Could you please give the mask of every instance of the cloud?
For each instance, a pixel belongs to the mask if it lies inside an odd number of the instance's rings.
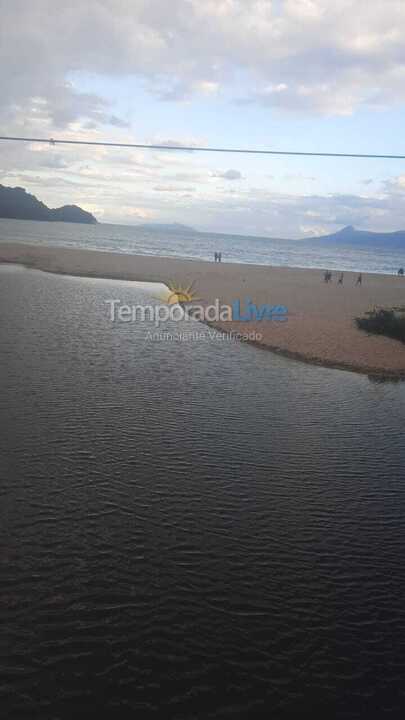
[[[405,175],[401,175],[394,178],[392,178],[383,182],[383,186],[386,192],[394,194],[400,193],[400,194],[405,192]]]
[[[219,171],[212,173],[212,176],[216,178],[221,178],[226,180],[230,180],[230,181],[242,179],[242,175],[240,171],[233,169],[229,169],[225,171]]]
[[[127,118],[137,121],[153,95],[153,112],[162,100],[161,135],[156,135],[156,126],[151,122],[150,141],[171,147],[205,147],[207,138],[194,137],[190,121],[197,116],[201,122],[210,117],[207,107],[242,112],[235,102],[261,106],[266,123],[266,108],[287,112],[329,115],[348,115],[362,109],[391,107],[405,103],[405,4],[394,0],[338,0],[170,0],[86,0],[62,4],[49,0],[0,0],[0,79],[1,87],[0,122],[3,134],[53,137],[58,135],[73,139],[132,141],[139,133]],[[313,227],[335,230],[343,223],[378,229],[405,228],[404,175],[382,181],[366,179],[360,195],[332,193],[322,196],[309,173],[282,173],[276,178],[291,194],[275,193],[266,189],[270,176],[261,175],[245,158],[240,167],[256,187],[249,187],[240,170],[221,168],[219,158],[193,152],[143,152],[139,150],[2,143],[0,161],[1,181],[36,188],[42,200],[53,206],[71,202],[103,209],[106,221],[130,221],[141,213],[160,220],[178,220],[208,228],[292,237],[309,233]],[[128,89],[128,107],[114,100],[115,87]],[[300,187],[310,182],[312,194],[300,193]],[[324,184],[328,190],[339,187],[339,179]],[[138,105],[131,111],[131,88]],[[162,102],[185,103],[176,109]]]
[[[193,208],[192,216],[197,227],[224,232],[258,235],[266,235],[271,237],[300,238],[315,234],[327,234],[335,232],[347,225],[353,225],[360,229],[391,231],[405,228],[405,207],[401,195],[387,192],[371,196],[361,196],[350,194],[309,195],[274,193],[262,189],[252,188],[247,192],[217,197],[196,198]],[[183,221],[191,221],[190,216]]]
[[[149,139],[148,143],[152,145],[159,146],[159,148],[180,148],[180,150],[176,150],[176,152],[171,152],[163,150],[158,150],[166,160],[166,162],[169,157],[172,161],[177,162],[176,158],[179,157],[179,153],[186,153],[193,154],[193,148],[197,148],[206,146],[206,142],[205,139],[192,137],[184,137],[175,139],[173,138],[167,138],[154,135]]]
[[[100,148],[102,162],[93,159],[93,149],[82,148],[78,155],[75,148],[40,146],[42,150],[26,148],[24,156],[16,156],[15,169],[1,172],[0,182],[7,185],[25,187],[51,207],[75,202],[86,209],[97,209],[96,215],[105,222],[130,223],[151,218],[160,222],[182,222],[206,230],[290,238],[334,232],[347,224],[360,228],[385,231],[405,229],[405,176],[400,175],[373,185],[373,190],[360,195],[336,192],[323,195],[319,193],[277,192],[259,181],[250,187],[247,183],[225,182],[221,190],[217,183],[210,181],[210,173],[197,156],[181,156],[175,165],[162,164],[148,156],[150,165],[144,167],[145,155],[140,151],[129,158],[118,150]],[[62,161],[64,165],[61,175],[52,165],[54,156],[57,164]],[[13,164],[10,159],[2,166]],[[11,145],[6,145],[9,153],[12,149]]]
[[[101,78],[140,78],[148,91],[165,100],[183,101],[197,95],[207,99],[225,91],[241,101],[292,110],[340,115],[350,114],[361,106],[384,107],[405,101],[405,4],[394,0],[374,0],[368,3],[349,0],[286,0],[282,3],[259,0],[184,0],[134,0],[130,3],[119,0],[74,0],[62,6],[52,0],[41,0],[29,3],[24,0],[0,0],[0,75],[2,91],[2,120],[14,121],[16,116],[36,114],[61,129],[76,120],[125,127],[127,121],[111,111],[109,94],[82,92],[76,82],[82,72]],[[247,90],[241,92],[241,77]]]
[[[142,207],[123,206],[122,211],[124,215],[128,220],[132,219],[143,220],[149,220],[153,218],[154,214],[149,209],[141,208]]]
[[[156,191],[161,192],[165,192],[186,193],[191,193],[195,192],[196,189],[193,187],[187,187],[165,186],[155,186],[153,189]]]

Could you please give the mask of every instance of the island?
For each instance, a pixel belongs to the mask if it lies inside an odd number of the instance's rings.
[[[48,207],[34,196],[21,187],[8,187],[0,184],[0,218],[62,222],[84,223],[89,224],[96,224],[97,220],[91,213],[84,210],[76,205],[66,205],[62,207],[53,209]]]
[[[354,248],[359,247],[367,249],[379,248],[397,250],[401,250],[405,249],[405,231],[402,230],[390,232],[378,232],[366,230],[358,230],[352,226],[347,226],[337,232],[328,235],[318,236],[307,238],[305,242],[310,243],[315,246],[324,245],[332,245],[336,247],[350,247]]]

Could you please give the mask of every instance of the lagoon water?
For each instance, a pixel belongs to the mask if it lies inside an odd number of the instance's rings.
[[[104,224],[92,225],[0,219],[0,242],[22,242],[60,247],[75,247],[121,253],[173,257],[186,257],[192,259],[212,260],[216,251],[221,251],[225,262],[295,267],[396,274],[400,267],[405,267],[405,250],[377,248],[372,249],[313,244],[303,241],[273,240],[266,238],[185,231],[168,231],[164,229]]]
[[[1,429],[0,500],[1,570],[0,716],[9,719],[66,720],[97,717],[194,719],[199,718],[403,718],[405,709],[405,606],[403,601],[405,536],[405,384],[374,382],[364,376],[301,364],[255,348],[208,337],[182,342],[147,340],[148,324],[110,323],[105,299],[139,302],[139,290],[129,283],[57,276],[10,266],[0,267]]]

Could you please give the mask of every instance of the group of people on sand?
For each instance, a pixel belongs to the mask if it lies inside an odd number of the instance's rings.
[[[222,260],[222,253],[220,252],[215,252],[214,255],[214,261],[215,263],[218,262],[220,263]]]
[[[326,270],[324,276],[324,283],[328,283],[332,282],[332,272],[328,270]],[[343,285],[344,283],[344,274],[342,271],[339,275],[337,283],[339,285]],[[359,273],[356,280],[356,285],[362,285],[362,273]]]

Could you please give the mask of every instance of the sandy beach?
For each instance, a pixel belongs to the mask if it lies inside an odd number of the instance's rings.
[[[237,298],[243,302],[248,296],[255,304],[286,305],[289,312],[288,322],[233,322],[216,323],[216,327],[226,331],[255,332],[262,335],[261,346],[303,361],[370,374],[390,376],[405,376],[405,345],[385,337],[370,336],[357,329],[353,319],[375,306],[405,306],[405,279],[400,277],[364,273],[362,287],[355,286],[356,274],[345,272],[343,287],[338,285],[336,273],[331,284],[324,284],[321,271],[317,270],[194,261],[171,258],[117,254],[98,251],[8,243],[0,245],[0,262],[15,263],[50,272],[70,275],[168,283],[172,281],[184,286],[193,282],[196,293],[204,302],[211,303],[217,298],[223,303],[230,303]]]

